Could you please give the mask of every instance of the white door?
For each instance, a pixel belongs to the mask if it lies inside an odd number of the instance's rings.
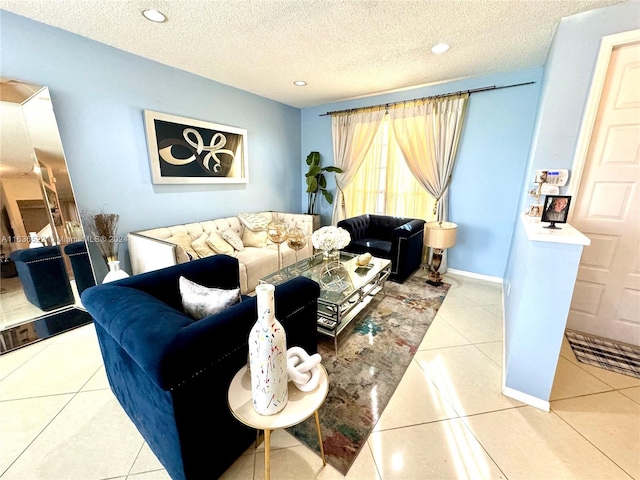
[[[567,327],[579,331],[640,346],[640,207],[640,41],[612,48],[610,61],[575,204],[571,223],[591,239],[591,245],[584,249],[575,286]]]

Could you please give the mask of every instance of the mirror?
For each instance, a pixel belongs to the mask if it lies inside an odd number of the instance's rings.
[[[11,79],[0,78],[0,137],[2,141],[0,152],[0,262],[1,271],[0,288],[0,354],[91,321],[91,318],[81,306],[79,293],[96,282],[86,248],[80,217],[71,183],[48,88]]]

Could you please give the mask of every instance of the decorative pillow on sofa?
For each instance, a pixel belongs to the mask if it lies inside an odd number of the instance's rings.
[[[217,232],[211,232],[208,237],[206,242],[209,247],[214,251],[219,254],[234,255],[234,248]]]
[[[200,285],[182,276],[179,279],[179,288],[185,313],[195,320],[199,320],[207,316],[215,314],[227,308],[240,302],[240,288],[228,290],[208,287]]]
[[[254,232],[264,231],[271,220],[270,218],[262,214],[258,213],[240,213],[238,217],[240,221],[245,227]]]
[[[253,231],[246,227],[245,227],[243,231],[242,237],[242,241],[245,247],[255,247],[262,248],[267,245],[268,235],[268,230],[258,231]]]
[[[189,235],[185,232],[179,232],[166,239],[167,242],[173,243],[183,248],[186,253],[190,255],[192,259],[198,258],[198,254],[192,247],[192,241]]]
[[[235,250],[240,251],[244,251],[244,245],[242,240],[236,232],[230,228],[225,228],[221,233],[222,238],[228,242]]]
[[[198,255],[199,258],[205,258],[216,254],[217,252],[210,247],[207,242],[209,236],[207,233],[203,233],[197,240],[193,241],[191,245]]]

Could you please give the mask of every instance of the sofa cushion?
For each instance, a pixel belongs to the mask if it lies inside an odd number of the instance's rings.
[[[241,238],[238,233],[230,228],[222,230],[221,234],[222,238],[228,242],[234,249],[240,252],[244,251],[244,245]]]
[[[278,260],[277,251],[264,248],[247,247],[243,252],[237,252],[237,258],[241,265],[245,267],[246,275],[246,291],[250,292],[254,290],[260,279],[274,272],[278,269]],[[241,271],[241,282],[242,280],[242,269]]]
[[[208,233],[203,233],[199,238],[192,242],[192,247],[197,253],[199,258],[205,258],[212,255],[215,255],[217,252],[212,249],[208,244],[207,241],[209,237]]]
[[[179,280],[179,288],[185,313],[195,320],[199,320],[207,316],[215,314],[239,302],[240,300],[240,288],[237,288],[228,290],[203,286],[180,275]]]
[[[207,243],[216,253],[221,254],[233,255],[235,249],[217,232],[211,232],[208,236]]]
[[[391,253],[392,242],[370,238],[364,238],[356,241],[352,241],[347,250],[353,253],[362,253],[369,252],[375,257],[390,259]]]

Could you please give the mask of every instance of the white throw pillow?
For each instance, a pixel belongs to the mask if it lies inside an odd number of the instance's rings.
[[[244,245],[240,237],[235,231],[230,228],[227,228],[221,232],[222,238],[228,242],[235,250],[240,251],[244,251]]]
[[[240,221],[245,227],[254,232],[264,231],[271,219],[262,214],[256,213],[240,213],[238,217]]]
[[[240,288],[228,290],[202,286],[182,276],[179,279],[179,288],[185,313],[195,320],[199,320],[207,316],[215,314],[227,308],[240,302]]]

